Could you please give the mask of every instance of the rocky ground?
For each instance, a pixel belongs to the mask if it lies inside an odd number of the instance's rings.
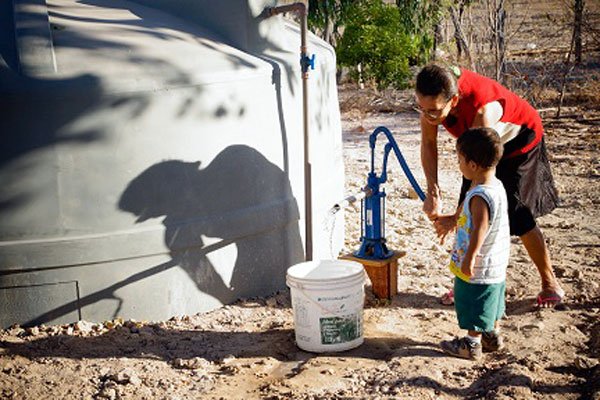
[[[407,253],[399,260],[398,293],[391,301],[377,300],[367,285],[364,315],[364,345],[344,353],[316,354],[302,351],[295,345],[292,309],[288,290],[270,297],[246,300],[206,313],[175,318],[164,322],[109,321],[94,324],[85,322],[61,326],[14,327],[0,332],[0,398],[15,399],[342,399],[555,399],[559,400],[600,399],[600,127],[598,59],[587,64],[589,69],[575,70],[570,81],[578,95],[567,96],[561,118],[554,118],[556,111],[552,103],[537,102],[545,124],[551,164],[562,202],[558,209],[539,220],[549,246],[557,274],[568,295],[563,305],[556,310],[534,308],[534,299],[539,290],[539,278],[521,243],[514,239],[507,280],[507,314],[501,325],[506,341],[506,349],[474,362],[447,357],[438,347],[439,341],[460,334],[452,307],[442,306],[438,299],[452,285],[447,266],[450,243],[439,245],[429,221],[425,218],[394,156],[390,157],[386,222],[389,247]],[[411,111],[411,92],[379,93],[340,88],[347,193],[356,192],[365,185],[369,164],[368,136],[376,126],[384,125],[393,132],[417,179],[423,182],[418,155],[419,138],[417,114]],[[448,211],[455,205],[459,179],[452,138],[446,134],[441,134],[440,180]],[[551,46],[565,41],[539,31],[555,26],[561,2],[552,11],[547,2],[539,2],[539,13],[525,13],[533,22],[523,30],[523,47],[537,38]],[[357,248],[359,238],[359,211],[350,207],[345,213],[346,239],[344,253]],[[532,78],[559,81],[561,76],[546,77],[548,63],[538,45],[536,53],[523,56],[534,64]],[[557,98],[556,84],[546,91],[548,97]]]
[[[302,351],[295,346],[292,310],[287,290],[268,298],[246,300],[211,312],[159,322],[111,321],[99,324],[82,322],[73,325],[14,328],[0,332],[0,398],[129,399],[322,399],[347,398],[444,399],[480,398],[493,399],[600,399],[600,258],[599,197],[600,162],[598,158],[599,112],[569,109],[570,116],[546,121],[548,145],[555,177],[561,194],[562,206],[539,221],[547,238],[557,273],[569,296],[559,310],[537,310],[532,306],[539,287],[538,275],[519,242],[514,240],[508,273],[507,316],[502,322],[507,348],[478,362],[450,358],[439,350],[438,342],[459,333],[453,308],[441,305],[438,299],[452,283],[446,268],[450,243],[440,246],[394,157],[390,158],[386,224],[390,248],[407,252],[399,264],[399,293],[390,301],[377,300],[367,286],[363,346],[343,353],[315,354]],[[357,192],[365,183],[369,157],[367,136],[376,126],[384,125],[391,129],[417,178],[422,181],[418,158],[419,133],[416,112],[363,114],[350,111],[344,114],[344,147],[348,193]],[[459,179],[451,137],[442,137],[441,184],[451,209]],[[345,252],[358,246],[359,211],[349,208],[345,214],[347,237]]]

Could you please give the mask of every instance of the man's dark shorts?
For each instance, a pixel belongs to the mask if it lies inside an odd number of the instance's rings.
[[[526,154],[501,159],[496,169],[496,176],[503,183],[507,193],[510,230],[511,235],[516,236],[524,235],[536,226],[535,218],[548,214],[557,207],[559,203],[558,194],[555,186],[548,159],[544,138]],[[463,177],[459,205],[464,199],[471,183]],[[509,154],[505,149],[505,154]]]

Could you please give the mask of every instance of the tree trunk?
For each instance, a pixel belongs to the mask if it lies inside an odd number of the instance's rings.
[[[558,106],[557,109],[556,118],[560,118],[566,87],[568,77],[576,65],[570,63],[572,53],[573,55],[576,40],[575,39],[576,35],[575,34],[575,30],[574,28],[572,36],[569,50],[566,57],[563,76],[559,98]]]
[[[576,64],[580,64],[582,60],[582,37],[581,35],[583,19],[584,0],[575,0],[574,9],[574,30],[575,62]]]
[[[455,37],[457,41],[457,47],[459,43],[467,58],[468,59],[471,70],[475,71],[475,66],[470,52],[468,44],[466,41],[465,36],[462,29],[457,12],[454,7],[450,7],[450,11],[452,20],[455,30]],[[460,55],[459,58],[460,61]]]
[[[434,61],[436,58],[437,50],[439,46],[442,42],[442,31],[441,22],[439,22],[435,24],[434,29],[434,39],[432,52]]]
[[[486,4],[488,15],[488,21],[490,30],[489,41],[490,49],[494,57],[494,67],[495,79],[500,82],[502,82],[505,69],[506,38],[505,34],[505,30],[507,14],[504,8],[504,0],[487,0]]]
[[[505,32],[506,12],[504,8],[504,0],[500,0],[496,9],[495,16],[495,53],[496,65],[495,69],[496,75],[496,79],[498,82],[502,82],[505,68]]]
[[[462,33],[462,29],[457,29],[456,26],[462,27],[462,19],[464,11],[464,1],[460,1],[458,5],[458,14],[456,17],[456,23],[455,18],[456,10],[451,6],[451,11],[453,14],[452,18],[455,26],[455,34],[454,34],[457,50],[457,59],[459,62],[462,56],[463,49],[468,52],[468,49],[465,49],[466,41],[464,36]]]
[[[335,19],[335,14],[332,15],[331,11],[331,7],[330,0],[325,0],[324,3],[323,10],[325,21],[325,25],[323,34],[323,38],[326,42],[335,47],[335,41],[333,33],[334,33]]]

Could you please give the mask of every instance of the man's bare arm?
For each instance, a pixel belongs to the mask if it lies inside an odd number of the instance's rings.
[[[441,196],[438,184],[438,157],[437,140],[438,126],[429,124],[422,114],[420,119],[421,127],[421,161],[427,184],[427,189],[426,198],[424,203],[423,210],[428,216],[432,220],[436,219],[441,209]]]

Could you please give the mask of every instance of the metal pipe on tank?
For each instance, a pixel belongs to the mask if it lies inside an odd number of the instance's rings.
[[[295,12],[300,16],[301,40],[300,57],[302,69],[303,105],[304,166],[305,188],[305,257],[306,261],[312,260],[313,256],[312,221],[312,176],[309,151],[308,106],[308,65],[314,66],[314,58],[309,58],[307,52],[306,38],[307,34],[307,24],[308,8],[306,4],[299,2],[292,4],[274,7],[265,8],[264,12],[267,17],[289,12]]]

